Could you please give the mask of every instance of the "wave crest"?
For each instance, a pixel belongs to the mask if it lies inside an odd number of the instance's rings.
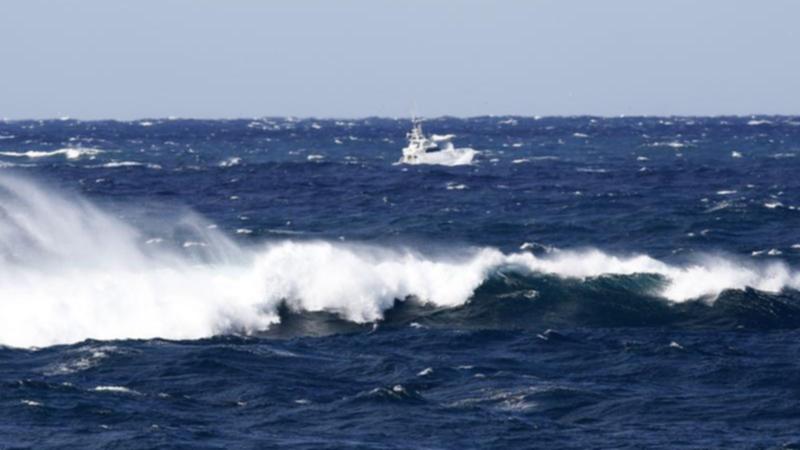
[[[604,277],[652,274],[653,280],[632,287],[642,294],[678,302],[699,298],[713,298],[728,289],[754,288],[772,292],[800,286],[800,276],[784,264],[750,265],[717,256],[705,256],[689,266],[673,266],[645,255],[613,256],[597,250],[552,252],[542,257],[528,252],[505,254],[494,248],[458,248],[446,253],[426,253],[410,248],[395,248],[338,242],[282,240],[248,246],[240,245],[192,215],[161,225],[161,235],[158,239],[79,198],[55,194],[27,181],[0,174],[0,344],[26,347],[70,343],[88,339],[154,338],[195,339],[222,333],[262,331],[279,322],[284,308],[301,313],[328,312],[355,323],[379,321],[397,302],[413,297],[418,304],[450,309],[465,305],[488,281],[511,274],[542,274],[568,280],[600,279]],[[498,300],[517,289],[511,284],[495,295]],[[535,293],[521,296],[534,303],[541,300]],[[181,245],[191,241],[204,245]]]
[[[6,151],[0,152],[0,155],[10,157],[26,157],[32,159],[42,158],[62,155],[67,159],[78,159],[84,156],[88,156],[92,158],[99,154],[104,153],[103,150],[92,148],[63,148],[51,151],[33,150],[19,152],[11,151]]]

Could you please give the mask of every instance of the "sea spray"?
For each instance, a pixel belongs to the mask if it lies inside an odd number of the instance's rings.
[[[686,266],[673,266],[645,255],[613,256],[598,250],[571,251],[555,250],[542,258],[527,252],[505,254],[494,248],[460,248],[451,253],[430,254],[411,248],[311,240],[278,240],[246,245],[236,243],[192,214],[161,225],[163,236],[193,235],[194,246],[171,245],[154,240],[142,231],[76,195],[59,194],[29,181],[2,174],[0,184],[0,344],[23,347],[70,343],[88,339],[155,338],[192,339],[233,332],[257,332],[278,323],[281,304],[299,312],[329,312],[358,323],[380,320],[395,301],[413,297],[421,303],[450,308],[465,304],[481,284],[498,271],[533,272],[571,278],[588,278],[645,273],[660,275],[666,281],[652,294],[677,302],[698,298],[712,299],[725,289],[753,288],[774,292],[800,286],[800,277],[781,262],[748,266],[731,259],[707,255]]]

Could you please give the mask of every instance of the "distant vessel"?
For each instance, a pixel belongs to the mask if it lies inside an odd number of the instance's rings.
[[[421,121],[415,118],[412,121],[412,130],[407,134],[408,144],[402,151],[402,157],[399,163],[410,164],[426,164],[459,165],[470,164],[474,156],[477,152],[470,148],[454,148],[451,140],[456,136],[452,134],[442,135],[433,135],[429,138],[423,133]]]

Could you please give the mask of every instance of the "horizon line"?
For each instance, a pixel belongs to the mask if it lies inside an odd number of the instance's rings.
[[[37,118],[14,118],[4,117],[0,118],[0,122],[8,123],[13,122],[53,122],[57,121],[96,122],[139,122],[155,120],[162,121],[237,121],[270,119],[306,121],[311,120],[330,121],[351,120],[360,121],[372,119],[403,121],[412,120],[415,116],[383,116],[379,115],[357,116],[318,116],[310,115],[306,116],[292,115],[263,115],[261,116],[202,117],[180,116],[145,116],[130,119],[108,118],[84,118],[68,116]],[[642,119],[665,118],[705,119],[722,118],[733,118],[737,119],[754,118],[793,118],[800,117],[800,113],[789,114],[753,113],[751,114],[711,114],[707,115],[699,114],[695,115],[689,114],[621,114],[613,115],[591,114],[563,114],[541,115],[501,114],[491,114],[467,116],[451,115],[425,116],[417,116],[415,118],[425,120],[455,119],[464,120],[470,120],[486,118],[540,119],[573,119],[584,118],[607,119],[625,119],[638,118]]]

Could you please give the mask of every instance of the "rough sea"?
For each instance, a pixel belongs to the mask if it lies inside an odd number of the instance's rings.
[[[0,121],[0,448],[381,449],[546,448],[800,448],[800,117],[541,118],[525,117],[438,118],[424,121],[425,133],[455,134],[454,146],[478,151],[471,165],[398,165],[410,120],[377,118],[346,120],[275,118],[238,120]]]

